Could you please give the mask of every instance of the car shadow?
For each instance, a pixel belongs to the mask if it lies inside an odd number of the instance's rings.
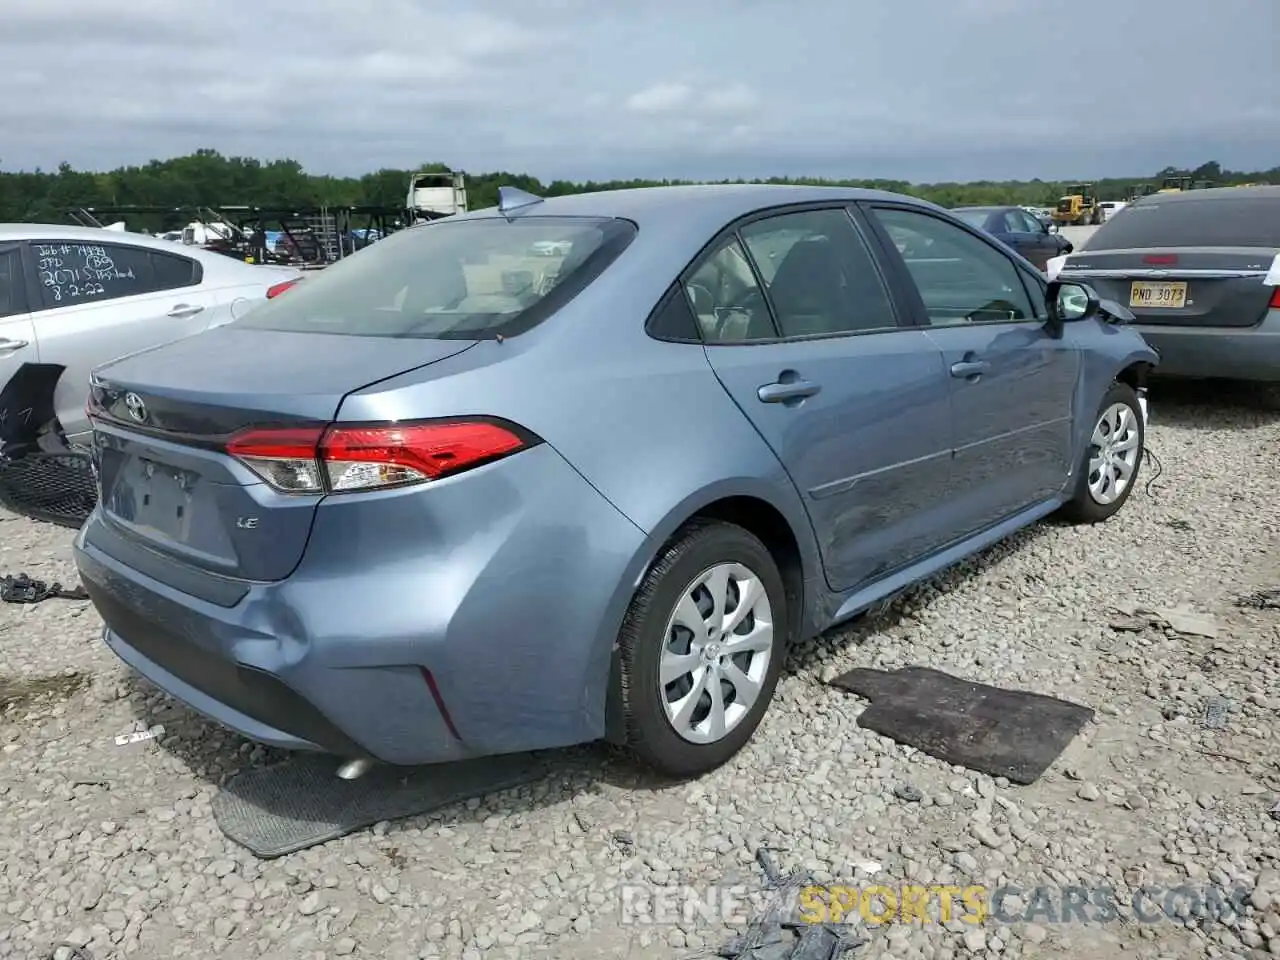
[[[124,682],[127,700],[140,728],[151,730],[161,727],[155,742],[160,749],[180,762],[189,773],[206,784],[222,789],[237,774],[289,761],[294,754],[254,742],[210,720],[160,690],[142,676],[130,671]],[[597,792],[602,786],[631,791],[658,792],[680,787],[684,781],[666,778],[636,765],[623,749],[601,742],[533,752],[545,764],[546,774],[519,789],[519,796],[504,797],[503,814],[562,803],[580,793]],[[461,822],[484,818],[495,812],[489,803],[473,811],[464,803],[453,804],[409,818],[414,823],[425,817]],[[333,757],[335,776],[343,758]]]
[[[1150,385],[1149,394],[1152,433],[1158,432],[1160,426],[1165,425],[1197,430],[1254,429],[1280,423],[1280,410],[1265,410],[1258,401],[1251,384],[1229,381],[1157,380]]]
[[[818,681],[823,667],[840,650],[861,646],[877,635],[898,626],[913,611],[926,606],[938,597],[954,592],[1007,558],[1028,547],[1055,526],[1064,522],[1051,516],[994,544],[986,549],[935,575],[908,587],[883,604],[878,605],[850,620],[830,628],[825,632],[793,646],[784,669],[785,675]]]
[[[679,788],[689,781],[664,777],[637,765],[625,750],[602,741],[572,747],[537,752],[546,764],[546,774],[517,790],[500,791],[501,807],[496,810],[491,801],[474,809],[460,801],[403,820],[410,828],[423,822],[465,823],[497,813],[511,814],[564,803],[580,794],[597,793],[603,789],[659,793]],[[222,788],[231,778],[246,771],[288,761],[293,754],[256,743],[202,716],[163,692],[140,675],[130,672],[125,682],[126,697],[141,729],[164,728],[156,740],[158,747],[179,761],[191,774],[208,785]],[[873,635],[897,625],[909,613],[958,588],[1044,534],[1047,521],[1020,532],[949,569],[898,594],[890,602],[793,647],[784,666],[784,674],[817,683],[823,666],[835,649],[865,643]],[[335,775],[342,758],[334,758]]]

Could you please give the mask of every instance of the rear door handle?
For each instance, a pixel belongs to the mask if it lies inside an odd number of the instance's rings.
[[[173,318],[185,318],[194,316],[203,311],[204,307],[200,305],[179,304],[168,311],[167,316]]]
[[[7,352],[23,349],[29,346],[29,341],[18,339],[10,339],[0,338],[0,351]]]
[[[989,363],[985,361],[961,361],[951,365],[950,370],[951,376],[958,378],[967,378],[979,376],[989,370]]]
[[[758,391],[758,398],[764,403],[779,403],[811,397],[819,392],[822,387],[818,384],[801,380],[781,381],[761,386]]]

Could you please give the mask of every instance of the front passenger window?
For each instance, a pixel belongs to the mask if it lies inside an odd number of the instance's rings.
[[[993,246],[953,224],[929,214],[894,208],[873,208],[872,212],[892,237],[921,296],[931,326],[948,326],[968,323],[1026,321],[1036,319],[1036,313],[1013,261]]]

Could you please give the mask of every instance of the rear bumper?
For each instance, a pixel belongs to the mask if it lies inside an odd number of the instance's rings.
[[[250,739],[286,749],[316,750],[401,764],[423,764],[579,743],[603,737],[605,696],[613,638],[628,597],[628,570],[645,536],[591,487],[547,444],[465,475],[425,487],[350,498],[332,497],[319,507],[305,557],[285,582],[252,584],[234,605],[220,606],[160,581],[101,548],[113,541],[100,510],[94,513],[76,538],[75,557],[85,588],[105,622],[105,642],[121,659],[175,698]]]
[[[1153,374],[1160,377],[1217,378],[1250,381],[1280,381],[1280,310],[1272,309],[1259,326],[1248,328],[1167,327],[1163,326],[1132,325],[1160,355],[1160,362]]]

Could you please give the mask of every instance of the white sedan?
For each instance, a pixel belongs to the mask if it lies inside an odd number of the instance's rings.
[[[90,370],[115,358],[188,336],[241,317],[254,305],[286,288],[302,274],[296,269],[246,264],[228,256],[148,236],[76,226],[0,223],[0,395],[17,370],[29,363],[56,364],[65,367],[54,392],[54,409],[67,438],[74,443],[90,431],[84,412]]]

